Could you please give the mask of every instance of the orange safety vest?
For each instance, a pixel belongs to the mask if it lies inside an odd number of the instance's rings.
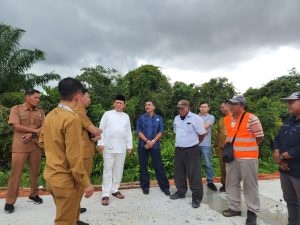
[[[224,122],[225,128],[227,135],[225,143],[233,140],[235,133],[236,133],[236,137],[233,145],[234,153],[234,157],[237,158],[258,158],[259,154],[259,148],[256,139],[251,131],[247,128],[249,117],[251,114],[247,112],[244,117],[239,129],[237,133],[236,132],[241,118],[241,115],[238,119],[235,124],[234,128],[232,128],[232,115],[229,115],[224,118]]]

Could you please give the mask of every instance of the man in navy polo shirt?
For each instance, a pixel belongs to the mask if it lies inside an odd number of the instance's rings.
[[[145,104],[145,109],[146,113],[140,116],[137,122],[137,127],[136,132],[139,138],[138,147],[138,152],[140,168],[140,185],[142,189],[144,194],[149,194],[149,188],[150,184],[148,170],[148,160],[150,154],[151,155],[153,168],[154,168],[158,183],[161,189],[166,195],[170,195],[170,186],[164,169],[160,152],[160,143],[159,141],[162,136],[164,132],[163,122],[162,117],[155,114],[154,112],[155,108],[155,104],[151,101],[147,101]]]
[[[300,225],[300,92],[296,92],[289,96],[281,100],[287,102],[288,106],[288,111],[291,116],[286,119],[274,141],[274,152],[273,156],[274,160],[279,166],[281,186],[283,193],[283,199],[287,202],[288,216],[288,225]]]

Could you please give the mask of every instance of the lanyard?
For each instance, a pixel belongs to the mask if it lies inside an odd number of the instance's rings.
[[[58,106],[58,108],[66,109],[67,110],[73,112],[73,110],[69,107],[60,103]]]

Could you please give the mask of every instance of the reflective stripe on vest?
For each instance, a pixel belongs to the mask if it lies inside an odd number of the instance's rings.
[[[251,133],[247,127],[250,114],[251,113],[246,113],[238,131],[233,145],[234,151],[234,157],[237,158],[258,158],[259,148],[257,144],[256,139],[252,133]],[[229,115],[224,118],[224,123],[227,134],[226,142],[230,142],[232,141],[238,127],[238,126],[241,116],[240,117],[235,124],[235,126],[233,129],[231,125],[232,123],[232,115]]]

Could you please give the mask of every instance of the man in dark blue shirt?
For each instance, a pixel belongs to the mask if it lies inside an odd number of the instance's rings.
[[[140,168],[140,185],[142,189],[144,194],[149,194],[149,188],[150,184],[148,170],[148,159],[151,155],[153,168],[154,168],[158,183],[161,189],[166,195],[170,195],[170,186],[163,166],[162,159],[160,152],[160,142],[159,140],[162,136],[164,132],[163,122],[162,118],[154,113],[155,107],[154,103],[151,101],[147,101],[145,104],[146,113],[140,116],[137,122],[136,132],[139,138],[138,147],[138,152]]]
[[[289,225],[300,225],[300,92],[296,92],[290,96],[281,100],[288,102],[288,109],[291,116],[285,121],[280,130],[274,142],[274,152],[273,156],[274,160],[279,166],[281,185],[284,199],[287,203]]]

